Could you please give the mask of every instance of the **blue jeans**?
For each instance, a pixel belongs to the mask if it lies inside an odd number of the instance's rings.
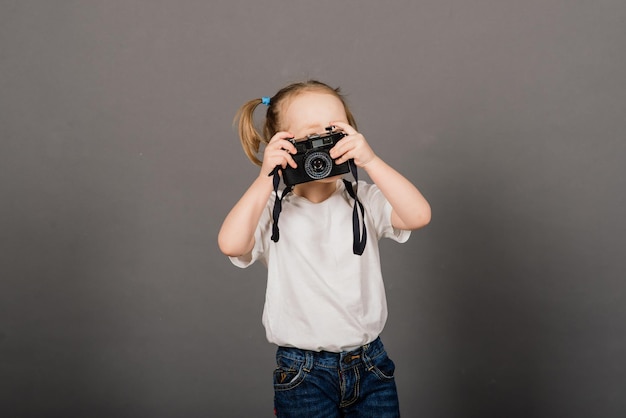
[[[339,353],[307,351],[293,348],[279,347],[276,355],[277,367],[274,372],[275,414],[280,418],[296,417],[300,418],[367,417],[386,418],[399,417],[399,406],[394,376],[394,364],[387,354],[379,337],[371,343],[352,351]]]

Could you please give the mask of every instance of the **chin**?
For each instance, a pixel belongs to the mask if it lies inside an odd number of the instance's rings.
[[[322,183],[326,184],[330,183],[334,183],[341,179],[342,179],[342,175],[335,175],[337,176],[333,176],[318,180],[313,181],[316,183]]]

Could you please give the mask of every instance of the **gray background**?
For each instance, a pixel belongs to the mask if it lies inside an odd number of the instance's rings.
[[[621,0],[552,0],[296,1],[0,0],[0,409],[6,417],[272,417],[273,346],[266,342],[260,320],[265,282],[262,265],[240,271],[219,253],[215,240],[221,220],[259,171],[246,158],[230,123],[238,107],[249,99],[271,94],[287,83],[313,77],[344,88],[363,133],[380,156],[417,184],[433,206],[433,222],[404,244],[381,243],[391,316],[383,336],[395,364],[404,417],[626,417],[625,191],[626,187],[626,3]]]

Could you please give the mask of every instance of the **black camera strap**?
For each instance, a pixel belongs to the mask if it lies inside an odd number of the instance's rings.
[[[279,216],[282,210],[282,201],[285,196],[293,190],[293,186],[287,186],[282,192],[279,197],[278,187],[280,182],[280,176],[279,172],[282,171],[282,167],[278,165],[270,172],[269,176],[273,176],[273,186],[276,197],[275,198],[273,212],[272,216],[273,218],[272,233],[271,240],[278,243],[279,237],[279,229],[278,224]]]
[[[356,181],[354,188],[352,183],[344,179],[343,180],[344,185],[348,193],[355,201],[353,208],[353,254],[361,256],[365,248],[367,239],[367,233],[365,223],[365,218],[364,207],[358,198],[358,174],[356,165],[351,158],[348,162],[350,170]],[[280,234],[278,224],[279,217],[282,210],[282,199],[293,190],[293,186],[287,186],[279,195],[280,173],[282,170],[282,166],[277,166],[268,174],[273,177],[273,186],[275,194],[275,198],[272,216],[273,220],[271,241],[278,242]],[[361,215],[359,220],[359,210]]]
[[[357,255],[362,255],[366,245],[367,237],[367,232],[365,222],[364,206],[360,201],[358,197],[358,171],[353,159],[348,160],[350,170],[355,178],[355,185],[353,189],[352,183],[344,179],[343,180],[345,187],[349,194],[355,201],[353,208],[353,253]],[[358,213],[357,205],[361,214],[360,221]]]

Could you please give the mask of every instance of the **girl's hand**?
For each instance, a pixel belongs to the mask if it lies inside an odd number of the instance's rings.
[[[355,164],[359,167],[363,167],[375,158],[375,154],[365,139],[363,135],[356,131],[353,127],[346,123],[342,122],[331,122],[331,124],[342,129],[347,135],[343,138],[329,151],[330,155],[335,161],[336,164],[344,163],[350,159],[354,159]]]
[[[271,139],[265,148],[261,171],[261,176],[268,176],[276,166],[281,166],[284,170],[288,165],[294,168],[298,167],[292,156],[292,154],[298,153],[295,147],[288,139],[294,138],[292,134],[288,132],[277,132]]]

